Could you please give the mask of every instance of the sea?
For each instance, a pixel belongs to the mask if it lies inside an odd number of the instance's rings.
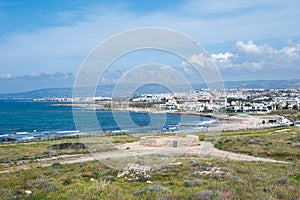
[[[52,138],[64,136],[81,135],[96,133],[108,132],[117,134],[120,133],[125,134],[147,132],[170,132],[201,129],[205,126],[190,126],[184,127],[180,126],[182,119],[182,114],[151,114],[144,112],[137,112],[129,111],[129,118],[127,111],[94,110],[79,107],[73,107],[69,105],[63,105],[71,103],[53,102],[39,102],[29,101],[7,100],[0,100],[0,142],[5,140],[5,138],[15,139],[15,141],[30,140],[34,140],[44,138]],[[74,122],[74,118],[72,108],[83,113],[88,113],[92,112],[96,114],[97,126],[86,129],[77,126]],[[208,124],[211,118],[195,115],[188,115],[189,123],[200,124],[198,123]],[[88,116],[83,119],[87,122],[90,120]],[[132,123],[126,123],[130,117]],[[161,122],[159,123],[150,123],[152,122]]]

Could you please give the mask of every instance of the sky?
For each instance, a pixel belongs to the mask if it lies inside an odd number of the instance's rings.
[[[137,1],[123,0],[100,1],[92,0],[53,0],[49,1],[31,0],[0,0],[0,93],[18,92],[44,88],[72,86],[77,73],[85,59],[97,45],[116,34],[131,29],[147,27],[158,27],[170,29],[181,32],[194,40],[206,50],[218,68],[224,81],[251,80],[263,79],[268,80],[299,79],[300,71],[300,1],[296,0],[241,0],[223,0],[155,0],[151,1],[141,0]],[[109,71],[105,83],[118,78],[124,73],[124,66],[132,65],[131,60],[137,59],[141,61],[148,60],[152,57],[159,57],[160,53],[144,52],[119,61],[114,68]],[[181,66],[182,61],[175,59],[169,62],[176,67]],[[165,61],[172,58],[164,55],[161,59]]]

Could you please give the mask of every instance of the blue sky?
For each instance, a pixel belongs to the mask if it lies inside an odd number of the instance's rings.
[[[264,0],[247,0],[243,1],[233,0],[222,1],[218,0],[188,0],[184,1],[174,0],[137,1],[53,0],[49,1],[27,0],[0,0],[0,93],[23,91],[42,88],[57,87],[67,87],[73,84],[74,77],[84,59],[96,45],[115,34],[129,29],[147,27],[159,27],[173,29],[189,36],[205,48],[219,68],[224,80],[286,79],[298,79],[300,72],[300,2],[296,0]],[[117,70],[109,73],[111,79],[117,78],[123,71]],[[130,59],[126,59],[125,63],[130,66]],[[181,65],[174,61],[173,65]]]

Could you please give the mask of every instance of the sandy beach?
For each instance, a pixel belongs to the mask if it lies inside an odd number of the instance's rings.
[[[287,126],[292,124],[292,122],[286,118],[283,117],[278,115],[274,115],[268,114],[262,115],[240,114],[236,114],[238,115],[231,116],[227,116],[217,117],[218,119],[210,128],[209,126],[209,131],[233,130],[257,129],[261,129],[265,128],[281,126]]]

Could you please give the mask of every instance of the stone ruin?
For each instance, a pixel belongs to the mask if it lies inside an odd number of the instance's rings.
[[[118,173],[117,177],[119,177],[129,176],[129,178],[127,177],[127,180],[134,180],[145,181],[149,179],[150,179],[151,175],[150,174],[150,167],[149,167],[145,165],[134,163],[129,163],[122,172]]]
[[[199,137],[195,135],[187,135],[186,137],[172,136],[149,136],[141,137],[140,142],[139,140],[140,145],[144,146],[155,147],[187,147],[196,146],[200,144],[199,139]]]

